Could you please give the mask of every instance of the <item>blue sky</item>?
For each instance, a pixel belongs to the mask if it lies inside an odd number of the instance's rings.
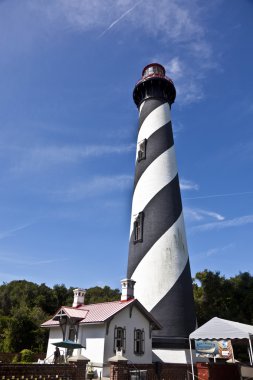
[[[132,90],[146,64],[157,61],[165,66],[177,89],[177,98],[172,110],[172,116],[191,264],[192,275],[203,269],[218,270],[226,276],[233,276],[242,271],[252,272],[253,250],[253,140],[252,121],[253,115],[252,78],[253,56],[252,42],[253,28],[253,0],[231,1],[215,0],[211,2],[176,0],[102,0],[11,0],[0,1],[0,163],[0,283],[18,279],[24,279],[52,286],[56,283],[84,287],[109,285],[116,288],[126,273],[130,215],[137,130],[137,110],[132,99]]]

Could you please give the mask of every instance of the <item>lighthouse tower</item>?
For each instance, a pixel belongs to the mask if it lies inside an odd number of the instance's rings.
[[[139,127],[137,145],[135,175],[131,217],[128,268],[127,277],[135,282],[135,296],[160,323],[163,328],[154,334],[153,343],[153,349],[187,348],[188,336],[196,327],[191,275],[189,261],[183,214],[171,121],[171,106],[175,99],[176,93],[173,81],[166,76],[164,67],[154,62],[143,69],[142,78],[134,88],[133,97],[139,111]]]

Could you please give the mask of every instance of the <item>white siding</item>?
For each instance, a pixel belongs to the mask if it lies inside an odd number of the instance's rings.
[[[62,341],[62,331],[60,327],[53,327],[55,328],[51,328],[50,327],[48,344],[46,357],[47,361],[52,362],[54,358],[54,354],[53,356],[56,347],[53,345],[51,344],[57,342]],[[61,355],[64,355],[65,353],[65,349],[60,349]]]
[[[105,329],[105,325],[104,324],[100,325],[84,325],[79,327],[79,337],[78,341],[86,348],[79,351],[79,352],[90,360],[94,367],[97,372],[98,376],[102,373],[104,354]]]
[[[145,364],[152,363],[152,341],[149,335],[149,322],[137,308],[133,306],[131,319],[130,316],[130,306],[118,313],[113,319],[110,324],[108,335],[106,335],[105,340],[104,363],[108,363],[108,358],[109,358],[115,355],[114,348],[114,330],[115,326],[120,327],[126,328],[126,350],[123,354],[128,360],[134,363]],[[134,328],[139,329],[144,329],[145,335],[145,351],[143,355],[136,355],[134,352]],[[109,367],[107,367],[104,372],[104,376],[108,376]]]
[[[115,355],[114,348],[114,332],[115,326],[126,328],[126,350],[123,355],[130,361],[134,363],[145,364],[152,363],[152,340],[149,335],[149,322],[135,306],[132,306],[132,314],[130,318],[130,306],[116,314],[112,319],[109,326],[108,334],[106,334],[106,324],[83,325],[79,326],[78,339],[76,340],[86,348],[80,349],[76,349],[72,352],[74,356],[80,354],[90,359],[98,375],[107,376],[109,375],[109,366],[108,359]],[[52,343],[62,340],[62,330],[58,327],[54,327],[50,329],[47,353],[47,357],[51,356],[49,361],[52,361],[55,348]],[[134,352],[134,329],[144,329],[145,337],[145,349],[143,355],[136,355]],[[65,349],[61,349],[61,353],[65,355]],[[68,336],[68,326],[66,330],[66,339]]]

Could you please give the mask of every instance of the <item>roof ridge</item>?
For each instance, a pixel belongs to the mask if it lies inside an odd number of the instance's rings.
[[[103,305],[106,304],[110,304],[115,303],[124,304],[131,303],[129,302],[135,300],[135,298],[134,298],[126,301],[117,300],[113,301],[108,301],[96,303],[84,305],[85,306],[95,306],[103,304]]]

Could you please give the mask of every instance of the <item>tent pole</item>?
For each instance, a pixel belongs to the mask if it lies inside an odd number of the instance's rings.
[[[195,375],[194,372],[193,357],[192,352],[191,339],[189,338],[190,351],[191,361],[192,375],[192,379],[194,380]]]
[[[251,358],[250,363],[251,361],[251,367],[252,365],[252,360],[253,356],[252,347],[250,335],[249,334],[249,339],[250,353]]]
[[[250,354],[250,349],[248,346],[247,350],[250,361],[250,365],[252,365],[252,362]]]
[[[235,363],[234,352],[232,344],[232,342],[230,339],[232,351],[232,362]]]

